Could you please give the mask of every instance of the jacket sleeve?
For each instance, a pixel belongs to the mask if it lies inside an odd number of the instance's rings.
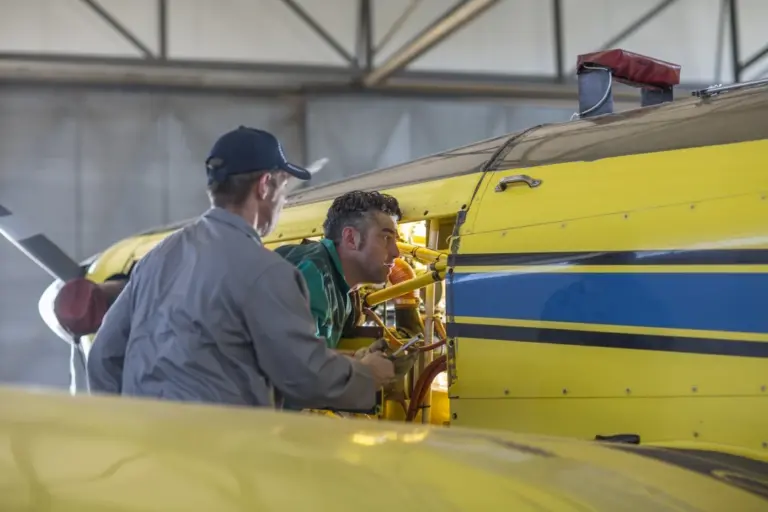
[[[369,410],[376,405],[376,390],[372,376],[367,368],[357,361],[328,349],[324,341],[315,335],[316,326],[310,311],[309,302],[304,281],[298,270],[286,261],[271,266],[259,276],[245,306],[244,315],[246,326],[253,341],[258,364],[279,391],[291,399],[309,408],[332,408],[350,410]]]
[[[91,392],[100,393],[121,394],[123,367],[127,343],[130,335],[132,308],[132,293],[133,287],[130,280],[107,312],[97,332],[87,358],[88,379]]]

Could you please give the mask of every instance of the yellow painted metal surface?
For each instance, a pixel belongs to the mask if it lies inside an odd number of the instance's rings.
[[[721,196],[702,201],[690,201],[688,197],[665,204],[648,197],[644,208],[636,210],[615,210],[607,207],[602,213],[589,217],[577,217],[570,214],[566,205],[561,205],[556,212],[550,212],[551,203],[542,206],[542,215],[546,216],[547,222],[518,221],[516,214],[512,215],[508,227],[490,232],[493,226],[483,226],[484,235],[461,237],[461,253],[502,252],[509,249],[522,253],[552,252],[627,251],[649,248],[698,250],[703,249],[768,248],[768,234],[766,228],[768,221],[768,175],[763,174],[762,180],[752,179],[752,191],[726,197]],[[520,198],[509,195],[505,204],[507,209],[517,211],[521,202]],[[530,196],[523,203],[528,209],[539,208],[537,201],[539,197]],[[545,184],[539,190],[523,191],[527,193],[545,192]],[[757,165],[763,155],[755,155],[753,165]],[[682,197],[689,194],[681,190]],[[655,165],[664,165],[662,160]],[[497,222],[489,217],[490,222]]]
[[[463,233],[467,234],[578,220],[614,213],[621,214],[683,203],[766,192],[767,178],[763,163],[768,153],[768,140],[617,157],[590,162],[576,162],[529,168],[524,171],[533,178],[542,180],[542,186],[530,188],[523,184],[510,185],[504,192],[495,192],[494,188],[501,179],[522,173],[519,169],[497,171],[488,175],[482,187],[482,196],[470,209]],[[592,229],[591,239],[579,242],[586,246],[595,241],[602,247],[613,242],[605,239],[601,232]],[[670,240],[675,247],[680,247],[681,239]],[[701,232],[705,227],[700,225],[699,236],[712,236]],[[729,213],[738,214],[738,210]]]
[[[743,453],[755,459],[768,460],[768,451],[762,446],[766,442],[765,419],[765,406],[748,396],[697,396],[690,395],[677,397],[632,396],[616,397],[564,397],[555,399],[533,398],[492,398],[451,400],[451,412],[455,415],[451,427],[491,428],[520,433],[542,434],[590,440],[599,435],[608,436],[623,434],[639,435],[642,443],[650,445],[667,442],[707,443],[725,453]],[[570,351],[562,351],[554,357],[567,357]],[[599,372],[595,378],[600,378],[604,372]],[[540,354],[547,357],[554,354]]]
[[[391,188],[383,188],[380,192],[393,195],[397,198],[403,213],[403,222],[433,218],[455,216],[470,200],[474,190],[483,175],[476,173],[434,181],[428,181]],[[276,230],[263,241],[268,245],[322,234],[322,226],[333,199],[294,206],[284,209]]]
[[[457,264],[452,271],[466,281],[498,281],[492,300],[501,303],[532,289],[523,287],[529,278],[559,278],[563,287],[537,293],[553,294],[547,304],[555,304],[569,293],[571,307],[598,316],[589,301],[600,299],[601,289],[583,276],[629,276],[641,291],[644,278],[661,276],[699,278],[766,277],[768,265],[741,262],[696,264],[696,251],[709,251],[713,257],[739,260],[728,251],[768,248],[768,176],[763,165],[768,154],[768,140],[529,168],[524,172],[543,183],[534,189],[520,183],[497,193],[494,188],[501,178],[521,173],[519,169],[489,172],[462,228],[458,254],[526,256],[552,254],[550,265],[542,255],[538,264]],[[526,317],[488,313],[479,317],[466,314],[459,305],[454,309],[451,321],[468,326],[508,327],[541,336],[540,340],[465,336],[457,337],[456,381],[450,389],[453,425],[489,427],[592,439],[596,435],[639,434],[643,442],[709,442],[729,450],[743,449],[760,456],[768,456],[768,357],[675,351],[674,344],[694,340],[705,352],[713,340],[726,350],[738,342],[743,353],[760,353],[760,346],[768,342],[768,332],[749,329],[704,329],[693,325],[673,327],[547,320],[552,313],[543,309]],[[599,346],[599,333],[655,337],[644,350]],[[642,312],[634,317],[656,318],[660,322],[681,322],[667,306],[683,311],[686,304],[664,304],[662,297],[649,293],[647,304],[658,309],[655,313]],[[634,251],[646,251],[645,258],[671,251],[692,255],[689,264],[656,264],[630,259]],[[707,294],[755,293],[751,288],[705,289],[693,283],[690,293]],[[628,261],[590,264],[589,257],[623,252]],[[471,288],[463,285],[448,291],[459,296]],[[579,341],[566,341],[567,333],[580,332]],[[727,319],[728,309],[716,313]],[[689,294],[682,302],[697,299]]]
[[[436,181],[424,181],[380,191],[397,197],[404,215],[403,222],[436,217],[453,217],[469,202],[475,189],[482,176],[480,172]],[[88,277],[95,282],[102,282],[115,274],[127,272],[131,265],[146,254],[149,250],[176,229],[126,238],[111,246],[103,252],[89,270]],[[265,246],[273,249],[283,244],[306,238],[322,236],[322,224],[332,201],[324,201],[287,208],[282,212],[277,228],[272,235],[264,239]]]
[[[299,511],[485,510],[550,511],[681,510],[758,512],[768,505],[758,484],[752,491],[728,481],[729,477],[754,478],[744,466],[720,477],[700,474],[635,452],[570,440],[495,432],[451,429],[350,420],[342,421],[303,414],[99,397],[73,397],[1,388],[0,403],[13,405],[0,408],[0,510],[11,512],[122,512]]]
[[[449,389],[452,396],[461,398],[450,401],[454,425],[505,429],[518,432],[537,433],[592,439],[597,435],[638,434],[644,442],[684,440],[708,442],[733,449],[741,447],[768,458],[768,393],[763,391],[766,373],[764,361],[717,356],[560,345],[461,338],[457,383]]]
[[[461,342],[460,379],[452,389],[452,393],[465,398],[557,399],[574,400],[585,398],[626,398],[634,400],[645,397],[763,397],[755,404],[764,407],[760,418],[764,425],[768,420],[768,391],[763,391],[766,381],[766,362],[763,358],[727,357],[716,355],[643,350],[632,351],[606,348],[463,338]],[[613,332],[660,333],[666,330],[631,327],[515,320],[457,317],[454,321],[467,324],[501,325],[591,331]],[[605,417],[614,413],[607,410],[605,415],[594,419],[596,424],[607,421]],[[729,414],[712,411],[715,416],[730,417],[730,408]],[[747,337],[746,333],[732,333],[733,337]],[[651,417],[641,423],[657,421],[657,417]],[[767,428],[760,433],[768,441]],[[748,412],[754,415],[757,411],[753,409]]]
[[[95,260],[88,270],[87,277],[94,282],[102,282],[117,274],[125,274],[130,270],[131,266],[145,255],[156,245],[175,230],[170,231],[163,231],[149,235],[140,235],[124,239],[109,247]]]
[[[450,426],[451,420],[450,399],[448,393],[447,387],[444,389],[439,389],[433,384],[431,393],[430,414],[430,424],[438,426]]]

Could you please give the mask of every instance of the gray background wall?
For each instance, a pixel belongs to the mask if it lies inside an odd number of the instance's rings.
[[[307,144],[309,160],[326,156],[333,158],[329,172],[319,176],[316,183],[335,180],[369,170],[390,166],[423,156],[491,137],[524,129],[538,123],[567,121],[574,112],[574,107],[557,107],[538,105],[516,105],[496,102],[400,99],[377,99],[347,97],[315,99],[307,104]]]
[[[109,91],[81,89],[3,87],[0,91],[0,203],[41,229],[75,259],[82,260],[122,238],[148,228],[197,215],[207,207],[203,165],[205,155],[217,135],[240,124],[264,127],[280,136],[290,157],[303,163],[325,156],[331,160],[316,182],[331,181],[544,122],[568,120],[573,108],[522,106],[470,101],[353,98],[319,98],[302,101],[217,96],[209,94]],[[36,302],[52,279],[10,244],[0,241],[0,382],[60,386],[68,385],[68,346],[51,333],[39,317]]]

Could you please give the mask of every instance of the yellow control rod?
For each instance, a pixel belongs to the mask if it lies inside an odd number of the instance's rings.
[[[366,306],[371,307],[400,296],[404,294],[431,284],[441,281],[445,278],[446,266],[445,262],[439,262],[430,266],[430,270],[414,278],[369,294],[364,299]]]
[[[401,255],[409,255],[422,263],[429,264],[437,262],[447,263],[448,253],[446,253],[404,243],[398,242],[397,245]]]

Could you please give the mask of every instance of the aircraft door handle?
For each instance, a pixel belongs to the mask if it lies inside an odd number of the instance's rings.
[[[523,175],[515,175],[502,178],[499,182],[495,188],[495,192],[502,192],[506,190],[507,186],[517,183],[523,183],[527,184],[529,188],[536,188],[542,184],[542,180],[531,178],[530,176],[522,174]]]

